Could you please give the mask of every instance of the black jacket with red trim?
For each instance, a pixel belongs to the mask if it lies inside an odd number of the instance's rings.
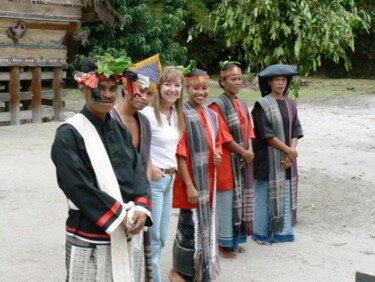
[[[59,186],[70,201],[74,204],[76,208],[70,208],[66,224],[67,234],[85,241],[100,244],[105,244],[110,242],[109,234],[120,224],[124,215],[122,204],[104,192],[99,189],[94,170],[90,161],[83,139],[73,126],[69,124],[64,124],[57,131],[51,151],[51,157],[56,167],[57,178]],[[103,122],[92,114],[84,107],[81,113],[87,117],[97,130],[107,152],[120,187],[124,203],[132,201],[137,205],[136,209],[143,211],[148,215],[146,226],[152,225],[151,216],[151,193],[145,170],[133,145],[130,132],[121,124],[107,115],[107,120]]]

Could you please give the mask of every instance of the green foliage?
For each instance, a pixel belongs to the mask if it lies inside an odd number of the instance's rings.
[[[268,65],[275,63],[286,63],[298,65],[300,73],[307,75],[321,64],[322,57],[327,58],[337,63],[342,59],[347,69],[351,67],[347,54],[349,50],[354,51],[354,28],[368,29],[370,20],[369,15],[356,8],[353,0],[303,0],[299,1],[287,0],[274,1],[268,0],[241,0],[235,1],[223,0],[211,15],[215,31],[225,37],[227,46],[241,49],[238,59],[248,63],[249,70],[258,71]]]
[[[185,67],[182,65],[176,67],[179,68],[184,75],[187,75],[188,74],[195,69],[196,69],[197,63],[195,60],[190,60],[189,66]]]
[[[137,1],[125,0],[114,0],[110,3],[123,16],[125,23],[122,28],[118,24],[112,25],[102,23],[88,26],[90,34],[88,45],[82,49],[84,55],[91,53],[101,53],[108,52],[109,49],[125,53],[135,62],[144,59],[157,53],[160,53],[163,64],[170,64],[185,63],[187,51],[186,48],[175,42],[174,39],[180,30],[184,28],[183,18],[185,14],[183,10],[179,7],[180,1],[147,1],[143,0]]]
[[[98,68],[98,72],[99,74],[103,73],[106,77],[109,77],[114,74],[122,74],[125,70],[134,65],[133,63],[132,65],[131,59],[125,56],[121,56],[117,58],[115,58],[111,55],[110,54],[106,54],[102,56],[99,56],[97,61],[96,64]]]

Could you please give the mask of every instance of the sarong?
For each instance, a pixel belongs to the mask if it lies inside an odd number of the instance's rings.
[[[173,268],[178,272],[184,276],[184,278],[192,280],[195,276],[194,263],[194,251],[195,253],[194,244],[194,229],[193,214],[192,210],[186,209],[180,209],[176,235],[173,246]]]
[[[221,190],[217,190],[217,197],[218,229],[218,242],[220,246],[227,248],[234,249],[234,251],[238,251],[238,245],[241,244],[246,243],[248,237],[244,236],[236,236],[233,230],[232,217],[232,208],[227,204],[232,204],[233,190],[227,190],[229,191]]]
[[[85,281],[95,281],[112,282],[111,253],[111,245],[97,245],[84,242],[75,238],[67,237],[65,246],[66,250],[66,270],[67,274],[66,278],[66,282]]]
[[[265,242],[273,243],[288,242],[294,241],[294,229],[292,223],[291,186],[291,180],[286,180],[285,184],[284,211],[284,217],[283,228],[281,232],[275,233],[272,232],[270,215],[269,208],[268,191],[268,187],[269,181],[262,181],[256,180],[255,185],[254,212],[254,231],[253,238],[260,241]]]

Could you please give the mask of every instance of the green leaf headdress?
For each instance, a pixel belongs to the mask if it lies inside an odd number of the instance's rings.
[[[181,65],[176,67],[179,69],[180,69],[184,76],[185,76],[195,69],[196,69],[197,62],[194,60],[190,60],[189,66],[185,67]]]
[[[129,80],[134,81],[137,79],[137,75],[126,70],[133,65],[129,57],[123,56],[116,58],[109,54],[105,54],[96,58],[91,57],[89,58],[85,58],[82,62],[82,67],[83,71],[75,74],[75,79],[78,84],[82,84],[87,86],[92,89],[96,89],[100,80],[105,80],[111,77],[118,83],[120,83],[126,78],[131,79]]]

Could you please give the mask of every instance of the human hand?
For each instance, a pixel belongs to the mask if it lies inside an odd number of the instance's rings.
[[[151,179],[153,181],[157,181],[163,178],[164,176],[164,172],[160,169],[158,167],[152,166],[152,170]]]
[[[281,168],[285,170],[291,167],[291,166],[293,162],[289,157],[285,156],[282,162],[281,163]]]
[[[293,161],[298,157],[298,153],[297,150],[293,149],[294,148],[289,148],[289,150],[285,152],[287,157],[292,161]]]
[[[251,149],[247,149],[243,155],[242,158],[242,162],[245,164],[249,164],[254,158],[254,154],[252,150]]]
[[[147,215],[144,213],[140,211],[135,211],[132,218],[133,225],[131,227],[126,230],[128,234],[132,234],[133,235],[137,234],[141,231],[145,224],[147,219]]]
[[[198,204],[199,194],[198,196],[198,191],[196,189],[193,185],[188,185],[190,186],[186,186],[186,191],[188,199],[188,202],[191,204]]]
[[[216,167],[220,165],[222,160],[222,158],[220,154],[219,153],[215,153],[213,158],[214,158],[213,162]]]

